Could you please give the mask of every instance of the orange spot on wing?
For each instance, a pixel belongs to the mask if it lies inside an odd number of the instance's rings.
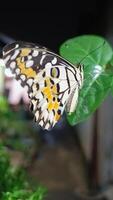
[[[50,78],[46,78],[45,80],[46,82],[46,84],[49,88],[51,85]]]
[[[55,95],[57,93],[57,89],[55,84],[52,89],[52,91]]]
[[[46,83],[46,87],[44,87],[42,91],[44,95],[45,98],[48,99],[48,110],[51,111],[53,109],[58,110],[59,106],[59,102],[56,101],[58,100],[53,101],[53,97],[55,97],[56,92],[57,94],[57,89],[56,85],[54,85],[50,82],[50,78],[48,77],[45,79]]]
[[[49,101],[48,106],[48,110],[51,111],[52,109],[57,110],[58,110],[59,106],[59,104],[56,100],[55,102],[53,101]]]
[[[45,87],[43,90],[43,93],[47,95],[50,91],[50,88],[49,87]]]
[[[60,119],[61,115],[57,114],[55,116],[55,121],[58,121]]]
[[[48,105],[48,110],[51,111],[52,110],[54,106],[53,102],[49,102]]]
[[[58,110],[59,106],[59,104],[56,100],[54,103],[54,109],[57,110]]]
[[[21,62],[20,58],[17,58],[16,60],[18,68],[21,70],[21,73],[26,75],[28,79],[29,78],[33,78],[32,77],[34,78],[36,76],[36,72],[31,68],[26,68],[25,63],[23,62]]]
[[[52,92],[50,88],[51,87],[45,87],[42,91],[46,99],[47,97],[48,101],[51,101],[53,97]]]
[[[50,92],[47,96],[48,100],[51,101],[53,97],[51,93]]]
[[[25,48],[21,50],[20,56],[28,56],[31,51],[29,48]]]

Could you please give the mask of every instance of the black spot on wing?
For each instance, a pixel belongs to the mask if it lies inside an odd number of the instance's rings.
[[[58,83],[56,85],[57,89],[57,93],[61,92],[60,91],[60,87]]]
[[[52,85],[54,85],[54,81],[50,78],[50,81]]]
[[[44,74],[43,72],[42,77],[45,77],[46,74],[44,70]]]
[[[61,110],[60,109],[56,112],[60,115],[61,114]]]
[[[33,106],[34,108],[33,103],[30,102],[29,108],[32,113],[33,111]]]

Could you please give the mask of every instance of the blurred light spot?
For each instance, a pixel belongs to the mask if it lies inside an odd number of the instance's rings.
[[[10,69],[5,69],[5,75],[8,77],[14,77],[14,76],[11,71]]]

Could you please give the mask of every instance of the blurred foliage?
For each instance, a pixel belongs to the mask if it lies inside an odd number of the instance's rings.
[[[71,125],[74,125],[84,120],[92,114],[100,105],[107,95],[111,92],[111,88],[113,88],[113,69],[112,64],[108,66],[108,65],[111,61],[111,59],[113,63],[113,51],[111,47],[107,41],[103,38],[98,36],[90,35],[83,35],[85,36],[81,36],[73,38],[69,40],[68,40],[61,45],[60,52],[61,56],[62,56],[68,60],[76,66],[77,63],[80,63],[84,65],[84,81],[82,89],[81,88],[77,107],[75,111],[75,112],[68,114],[67,115],[68,120]]]
[[[6,146],[14,150],[17,150],[23,152],[25,156],[26,161],[30,161],[31,157],[34,152],[38,152],[38,149],[40,145],[40,140],[38,136],[37,130],[38,130],[36,126],[34,125],[33,127],[33,122],[24,118],[26,117],[24,116],[25,112],[24,109],[20,108],[19,108],[18,112],[12,110],[5,96],[0,96],[0,139],[3,143]]]
[[[0,199],[3,200],[20,200],[43,200],[46,193],[46,189],[42,187],[37,187],[37,188],[30,184],[26,178],[25,171],[24,173],[23,169],[18,168],[18,169],[15,168],[10,165],[10,161],[7,153],[6,150],[0,142]]]
[[[11,128],[11,132],[13,132],[12,129],[16,130],[19,134],[20,133],[24,130],[25,132],[28,131],[26,132],[33,130],[28,128],[30,128],[28,121],[24,119],[24,122],[23,119],[19,116],[19,112],[14,112],[9,105],[8,101],[7,101],[6,97],[2,96],[0,96],[0,121],[1,119],[0,127],[0,131],[4,131],[9,133]]]

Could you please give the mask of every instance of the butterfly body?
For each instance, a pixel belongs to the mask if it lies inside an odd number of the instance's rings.
[[[23,87],[27,87],[28,93],[30,100],[30,107],[35,116],[35,120],[41,126],[45,129],[49,129],[53,127],[60,118],[63,112],[65,107],[69,113],[73,112],[75,109],[77,104],[79,91],[83,84],[83,70],[82,65],[75,66],[70,63],[61,57],[44,47],[30,43],[20,42],[16,42],[8,45],[3,49],[3,58],[6,68],[10,68],[15,77],[20,83]]]

